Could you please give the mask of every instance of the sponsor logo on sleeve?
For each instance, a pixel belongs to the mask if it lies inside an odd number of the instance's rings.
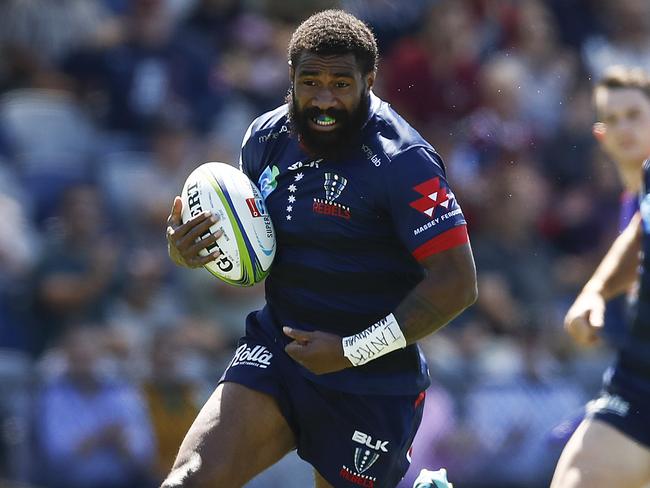
[[[449,207],[454,194],[448,193],[446,189],[440,186],[440,177],[435,177],[413,187],[413,190],[421,195],[421,198],[409,203],[411,207],[432,219],[436,208],[440,206],[446,209]]]

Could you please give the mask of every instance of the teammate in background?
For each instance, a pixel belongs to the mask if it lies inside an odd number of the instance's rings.
[[[446,180],[444,165],[435,150],[387,104],[372,93],[377,61],[376,39],[364,23],[345,12],[332,10],[313,15],[294,31],[289,47],[291,85],[286,104],[254,120],[243,139],[240,166],[259,187],[275,227],[278,249],[266,286],[266,307],[247,317],[246,332],[219,385],[189,430],[164,487],[196,487],[211,479],[220,488],[240,486],[293,449],[315,468],[315,487],[394,487],[407,470],[409,448],[421,419],[424,391],[429,383],[427,366],[415,342],[439,329],[475,301],[477,295],[475,267],[462,212]],[[219,254],[201,257],[197,253],[220,239],[218,234],[195,244],[195,239],[217,221],[213,215],[200,215],[181,225],[181,200],[176,197],[168,222],[167,236],[172,259],[182,266],[199,267]]]
[[[650,163],[642,163],[650,154],[650,76],[640,70],[618,67],[610,70],[595,87],[594,98],[599,121],[594,124],[593,132],[605,152],[615,161],[627,193],[639,196],[640,212],[634,213],[636,199],[624,199],[623,219],[631,220],[615,242],[566,315],[564,325],[577,343],[587,346],[597,343],[603,326],[606,301],[629,292],[638,279],[640,285],[636,302],[632,308],[624,340],[619,345],[615,365],[606,372],[602,395],[587,405],[587,415],[567,444],[557,465],[551,488],[638,488],[650,482],[650,276],[646,270],[650,270]]]

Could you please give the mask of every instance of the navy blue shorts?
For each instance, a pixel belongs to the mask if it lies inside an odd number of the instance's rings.
[[[274,398],[296,437],[298,455],[313,466],[334,487],[394,488],[409,468],[408,452],[422,417],[424,393],[417,395],[356,395],[333,390],[314,383],[302,376],[297,365],[284,351],[284,344],[261,326],[253,313],[247,317],[246,336],[241,339],[232,361],[219,382],[234,382],[267,394]]]
[[[603,389],[599,397],[587,404],[587,416],[600,420],[615,428],[630,438],[646,447],[650,447],[650,394],[650,385],[649,381],[627,371],[623,368],[617,366],[606,371]]]

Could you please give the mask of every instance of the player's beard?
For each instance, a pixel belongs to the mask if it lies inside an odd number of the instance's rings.
[[[360,143],[361,130],[367,119],[370,101],[369,90],[365,89],[356,108],[350,111],[337,109],[328,109],[323,111],[314,106],[300,110],[292,88],[287,95],[286,100],[288,107],[289,121],[294,132],[298,134],[302,145],[312,157],[334,160],[345,159]],[[327,132],[320,132],[309,127],[309,120],[320,115],[328,115],[337,121],[338,126],[335,130]]]

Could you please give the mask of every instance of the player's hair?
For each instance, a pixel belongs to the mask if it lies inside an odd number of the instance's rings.
[[[295,67],[301,54],[306,51],[310,51],[320,55],[342,55],[350,53],[354,54],[358,64],[364,75],[376,70],[378,53],[376,39],[367,25],[352,15],[341,10],[325,10],[311,16],[301,23],[292,36],[288,49],[288,55],[291,66]]]
[[[619,89],[628,88],[639,89],[650,99],[650,74],[641,68],[616,65],[608,68],[605,72],[600,80],[596,84],[594,88],[594,94],[601,89]]]

